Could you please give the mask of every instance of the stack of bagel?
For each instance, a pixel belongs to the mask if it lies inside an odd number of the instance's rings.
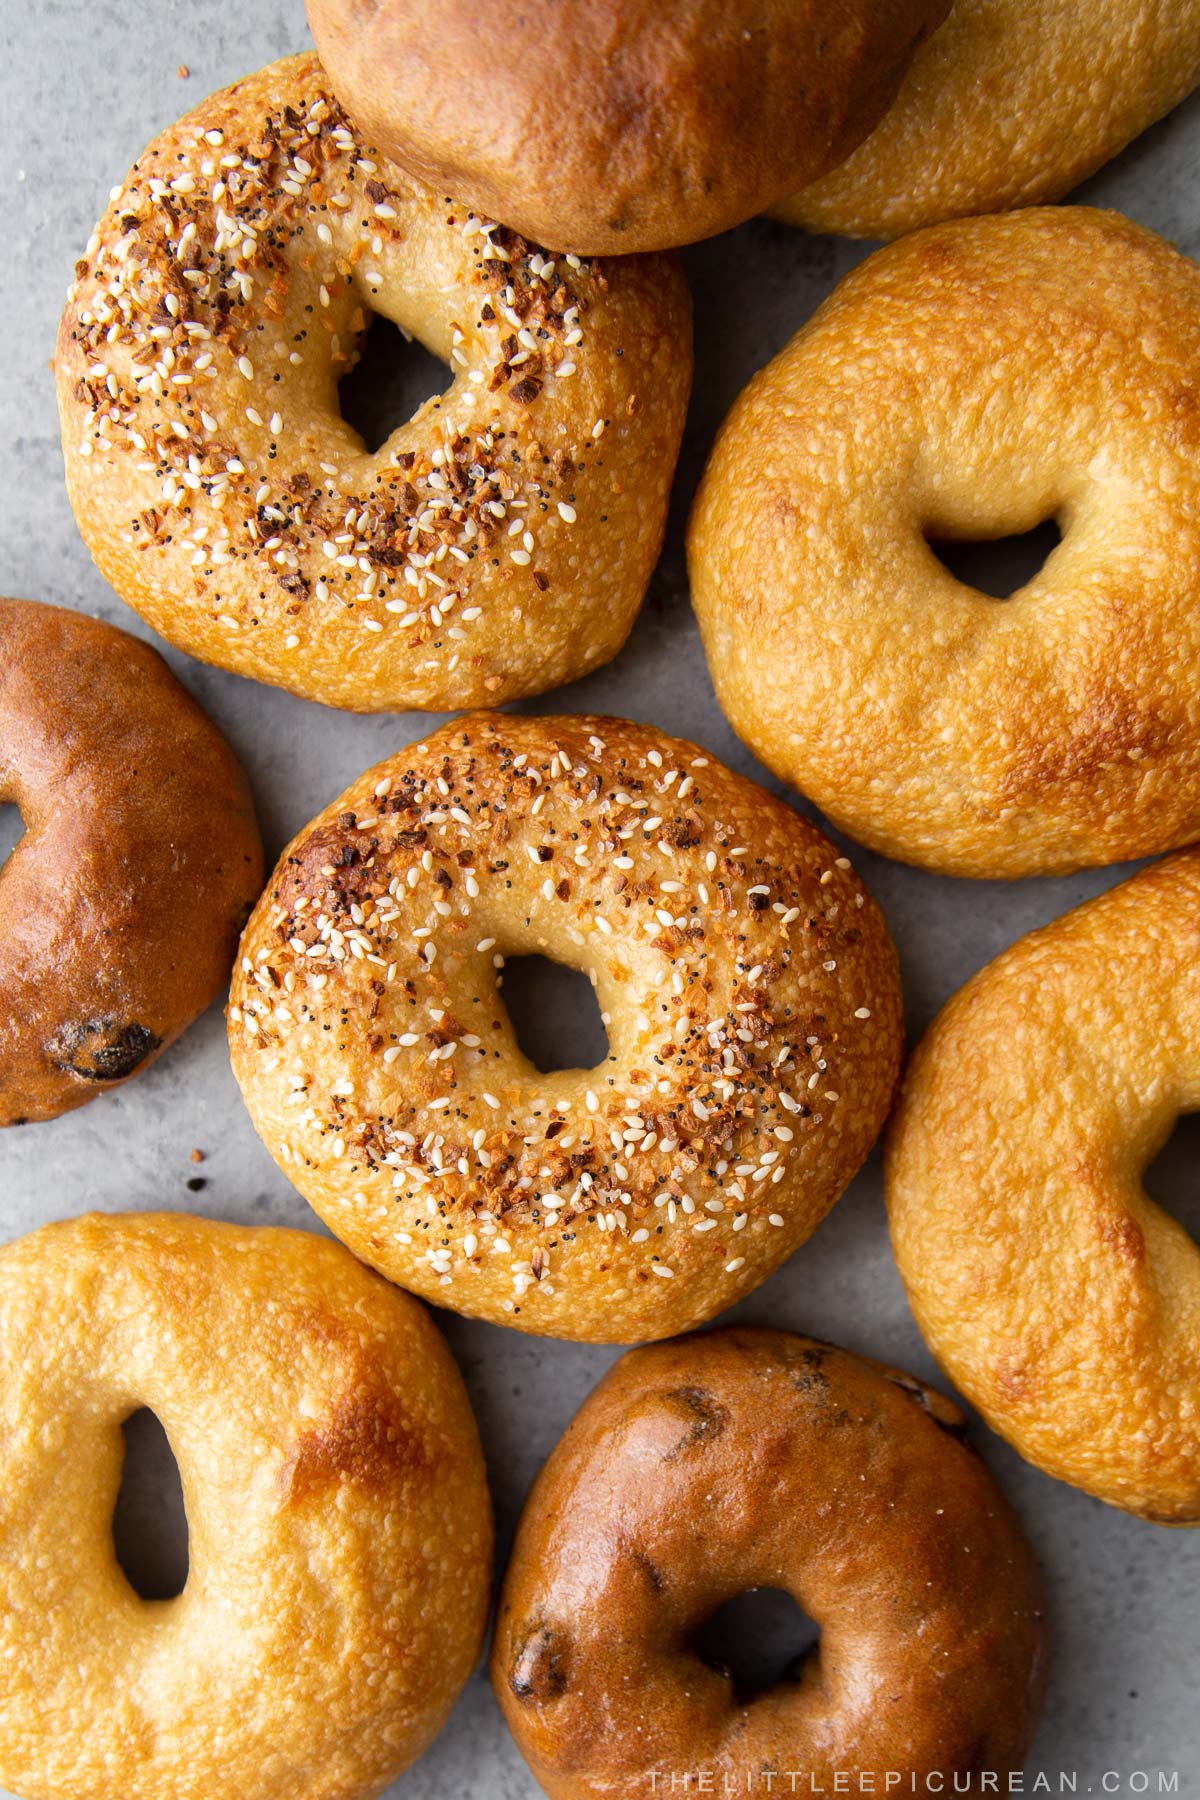
[[[1039,1562],[954,1402],[913,1376],[806,1335],[803,1318],[703,1330],[799,1253],[882,1138],[892,1250],[918,1327],[937,1364],[989,1427],[1038,1469],[1144,1521],[1200,1525],[1200,1253],[1142,1181],[1200,1087],[1200,409],[1200,267],[1144,226],[1061,198],[1200,84],[1200,0],[1061,0],[521,0],[307,0],[314,45],[205,99],[138,157],[78,256],[53,358],[68,494],[81,535],[109,586],[178,652],[331,709],[427,714],[265,861],[249,780],[224,736],[146,642],[62,606],[0,599],[0,801],[18,805],[26,832],[0,873],[0,1125],[39,1127],[134,1080],[225,994],[230,1060],[252,1124],[286,1181],[338,1239],[148,1209],[56,1220],[0,1249],[0,1785],[29,1800],[364,1800],[385,1790],[438,1734],[484,1645],[495,1551],[487,1472],[467,1389],[424,1301],[508,1331],[631,1348],[596,1385],[529,1492],[499,1596],[490,1671],[504,1719],[550,1800],[754,1789],[768,1771],[985,1793],[1020,1775],[1041,1712],[1049,1654]],[[860,261],[739,395],[708,452],[684,532],[690,597],[716,701],[774,791],[672,731],[587,709],[504,711],[622,660],[660,563],[693,378],[692,304],[679,250],[767,213],[766,227],[892,240]],[[854,850],[934,876],[1008,883],[1160,857],[981,967],[905,1058],[901,962]],[[135,1593],[112,1546],[124,1423],[142,1407],[161,1417],[181,1472],[191,1548],[187,1585],[171,1600]],[[540,955],[588,979],[608,1034],[595,1067],[539,1068],[505,1004],[507,964]],[[763,1693],[704,1650],[704,1631],[730,1598],[760,1586],[787,1591],[821,1626],[821,1643]],[[371,448],[341,408],[377,316],[444,362],[449,384]],[[1001,600],[956,574],[955,546],[1054,530],[1044,565]],[[186,1045],[147,1080],[187,1082]],[[88,1115],[115,1142],[118,1099]]]

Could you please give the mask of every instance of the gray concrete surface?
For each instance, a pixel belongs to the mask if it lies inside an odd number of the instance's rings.
[[[113,0],[8,1],[3,11],[0,309],[0,591],[66,603],[150,636],[95,573],[74,526],[63,488],[49,356],[70,271],[113,184],[156,131],[226,80],[308,42],[299,0],[165,0],[151,8]],[[1158,1771],[1179,1771],[1179,1794],[1200,1794],[1200,1711],[1196,1704],[1200,1538],[1140,1524],[1043,1477],[978,1427],[981,1448],[1017,1505],[1050,1574],[1055,1663],[1048,1707],[1026,1778],[1029,1792],[1040,1772],[1059,1792],[1059,1771],[1074,1772],[1079,1792],[1140,1791],[1136,1771],[1157,1791]],[[216,1007],[144,1078],[60,1122],[6,1134],[0,1142],[0,1235],[9,1236],[87,1208],[188,1207],[224,1218],[316,1228],[316,1222],[270,1161],[250,1127],[228,1067],[221,1016]],[[607,710],[639,717],[697,739],[738,768],[762,776],[717,712],[687,602],[680,544],[686,505],[717,422],[750,373],[779,348],[864,248],[755,222],[686,256],[697,299],[698,374],[668,548],[630,645],[613,667],[538,704],[539,710]],[[369,763],[419,735],[417,717],[344,717],[167,653],[174,668],[229,734],[251,772],[271,852]],[[812,1331],[930,1377],[935,1372],[911,1319],[888,1251],[877,1162],[873,1160],[809,1245],[738,1311],[743,1318]],[[1118,879],[1123,871],[1010,887],[941,881],[861,854],[857,859],[886,910],[902,952],[912,1033],[970,973],[1025,931]],[[444,1314],[441,1319],[470,1384],[487,1449],[504,1547],[532,1475],[614,1352],[533,1340]],[[1089,186],[1087,197],[1115,206],[1200,253],[1200,103],[1192,102],[1149,133]],[[408,1800],[526,1800],[537,1792],[478,1673],[436,1746],[392,1791]],[[1156,1191],[1194,1226],[1200,1223],[1200,1132],[1185,1124],[1151,1178]],[[396,406],[430,389],[429,365],[414,354],[399,372]],[[187,1159],[193,1145],[207,1152],[200,1172]]]

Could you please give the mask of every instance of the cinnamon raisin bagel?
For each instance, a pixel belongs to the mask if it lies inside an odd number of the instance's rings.
[[[1038,1467],[1132,1513],[1166,1524],[1200,1525],[1200,1252],[1183,1227],[1148,1198],[1141,1179],[1181,1114],[1200,1110],[1200,851],[1165,860],[1015,944],[969,982],[936,1019],[911,1062],[888,1149],[887,1192],[894,1250],[918,1324],[939,1362],[996,1431]]]
[[[1046,1664],[1039,1575],[1018,1524],[983,1464],[966,1444],[958,1408],[910,1377],[812,1340],[778,1331],[736,1329],[629,1352],[593,1391],[545,1466],[526,1503],[502,1592],[491,1660],[494,1688],[517,1743],[550,1800],[598,1800],[638,1794],[771,1792],[763,1772],[800,1773],[810,1793],[850,1791],[834,1783],[875,1778],[878,1792],[937,1776],[947,1792],[979,1792],[971,1777],[1019,1772],[1039,1710]],[[747,1703],[725,1670],[702,1661],[695,1637],[721,1604],[754,1587],[784,1588],[819,1625],[822,1639],[797,1673]]]
[[[1159,238],[1115,214],[1064,207],[951,223],[903,239],[858,267],[733,406],[705,471],[688,531],[692,593],[718,698],[738,733],[777,774],[801,788],[843,829],[878,852],[943,872],[976,877],[1058,873],[1163,851],[1200,836],[1200,269]],[[959,583],[933,552],[930,539],[993,538],[1023,532],[1054,517],[1063,537],[1041,570],[1004,603]]]
[[[661,1337],[709,1317],[757,1285],[808,1237],[865,1158],[890,1104],[900,1048],[901,1012],[894,953],[883,922],[845,858],[805,820],[692,745],[617,719],[476,716],[460,719],[367,772],[288,846],[243,938],[228,1017],[234,1070],[256,1128],[280,1167],[335,1233],[369,1264],[440,1305],[536,1333],[602,1342]],[[608,1022],[609,1053],[599,1067],[540,1073],[521,1053],[497,986],[505,955],[540,954],[588,974]]]
[[[0,871],[0,1126],[50,1119],[87,1102],[147,1066],[224,989],[241,929],[262,885],[262,850],[247,781],[224,739],[150,647],[98,620],[52,606],[0,598],[0,801],[20,808],[25,832]]]
[[[947,0],[723,0],[529,0],[491,12],[454,0],[307,0],[308,21],[335,89],[360,128],[402,167],[555,249],[591,254],[628,253],[690,243],[735,225],[841,161],[866,136],[892,99],[917,45],[947,14]]]
[[[491,705],[574,679],[614,656],[628,634],[658,554],[691,377],[690,308],[681,272],[666,258],[600,264],[552,256],[380,159],[348,122],[313,55],[277,63],[207,101],[151,144],[114,197],[80,263],[59,332],[57,378],[68,486],[79,526],[99,566],[123,598],[168,639],[199,658],[327,703],[362,711]],[[337,383],[355,361],[372,313],[384,314],[450,366],[451,384],[372,453],[339,413]]]
[[[279,1800],[364,1800],[381,1792],[434,1738],[479,1653],[490,1594],[491,1514],[479,1441],[460,1375],[425,1310],[363,1269],[341,1247],[299,1231],[235,1228],[185,1216],[125,1215],[51,1225],[0,1250],[0,1781],[27,1800]],[[122,1470],[122,1421],[144,1406],[160,1418],[178,1462],[187,1514],[190,1562],[185,1588],[173,1601],[144,1601],[127,1582],[113,1552],[112,1517]]]
[[[1200,81],[1200,0],[1020,0],[954,0],[949,17],[915,56],[894,103],[870,136],[845,162],[773,209],[778,217],[814,231],[888,239],[940,220],[1058,200],[1182,100]]]

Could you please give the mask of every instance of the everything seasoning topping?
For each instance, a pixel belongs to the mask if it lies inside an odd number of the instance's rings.
[[[550,1296],[565,1251],[585,1229],[644,1246],[643,1274],[671,1279],[683,1231],[733,1277],[745,1264],[742,1233],[783,1228],[774,1197],[794,1155],[835,1113],[846,1020],[867,1021],[872,1010],[841,994],[838,957],[858,942],[864,893],[844,859],[824,859],[821,839],[798,835],[788,863],[754,849],[728,820],[730,776],[668,739],[663,752],[562,727],[555,749],[521,750],[547,734],[468,720],[354,793],[357,804],[299,839],[260,912],[259,948],[236,977],[231,1019],[262,1077],[285,1087],[294,1116],[284,1161],[338,1169],[338,1183],[390,1192],[405,1212],[400,1238],[448,1286],[465,1264],[507,1258],[515,1306],[533,1287]],[[518,1057],[496,985],[508,949],[540,949],[586,968],[620,1016],[612,1054],[595,1071],[538,1076]]]
[[[523,571],[535,594],[551,585],[538,560],[540,526],[575,523],[574,484],[608,421],[596,419],[582,456],[540,441],[539,396],[574,376],[584,354],[586,313],[607,285],[601,270],[574,257],[550,258],[515,233],[442,200],[436,205],[398,170],[378,164],[324,86],[320,66],[311,58],[295,80],[304,100],[271,109],[249,130],[234,131],[239,90],[158,141],[119,189],[77,269],[68,307],[69,338],[84,367],[75,388],[81,455],[129,458],[144,497],[125,534],[135,550],[183,552],[193,573],[195,597],[231,632],[251,632],[273,617],[293,621],[286,649],[318,636],[325,619],[345,611],[365,633],[400,632],[429,668],[455,668],[470,637],[472,576],[485,568]],[[404,306],[404,257],[418,237],[437,267],[428,279],[448,310],[446,353],[456,384],[370,458],[335,417],[328,391],[353,364],[375,299]]]

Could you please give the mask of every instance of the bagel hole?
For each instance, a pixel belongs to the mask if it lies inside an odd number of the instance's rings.
[[[10,803],[0,803],[0,870],[23,836],[25,828],[23,818],[17,805]]]
[[[358,361],[339,383],[339,406],[343,420],[361,437],[368,453],[375,454],[398,427],[408,422],[426,401],[443,393],[450,383],[447,366],[381,314],[373,314],[360,344]]]
[[[991,539],[943,539],[933,531],[926,533],[926,540],[935,557],[958,582],[996,600],[1009,599],[1038,575],[1062,540],[1062,533],[1056,521],[1050,518],[1026,533]]]
[[[587,975],[537,954],[508,958],[498,982],[503,988],[503,1000],[520,1050],[541,1074],[571,1069],[593,1069],[609,1056],[609,1041],[594,989]]]
[[[702,1661],[729,1680],[738,1703],[754,1699],[782,1682],[799,1680],[803,1666],[819,1645],[819,1629],[787,1591],[775,1588],[758,1588],[741,1592],[721,1605],[703,1624],[693,1643]]]
[[[132,1414],[123,1424],[124,1456],[121,1480],[114,1509],[112,1529],[116,1559],[131,1587],[143,1600],[162,1601],[176,1598],[185,1588],[189,1566],[188,1528],[180,1472],[164,1428],[154,1412],[143,1408]]]
[[[1166,1143],[1144,1172],[1143,1187],[1150,1199],[1169,1215],[1200,1245],[1200,1112],[1181,1116]]]

